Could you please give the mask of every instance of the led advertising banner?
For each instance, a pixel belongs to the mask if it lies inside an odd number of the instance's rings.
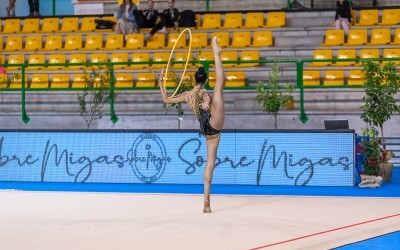
[[[125,183],[199,184],[203,184],[203,172],[207,163],[206,144],[205,138],[194,131],[152,132],[124,131],[117,132],[109,131],[72,132],[34,131],[15,131],[10,132],[0,132],[0,182],[14,181],[21,182],[50,182]],[[253,185],[325,186],[354,186],[354,132],[315,132],[305,131],[298,132],[224,131],[221,136],[212,184]]]

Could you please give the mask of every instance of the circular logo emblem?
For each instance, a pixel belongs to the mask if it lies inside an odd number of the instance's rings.
[[[132,148],[128,151],[127,156],[129,163],[138,179],[145,183],[152,183],[157,181],[162,175],[166,167],[166,163],[170,161],[170,158],[166,156],[166,151],[165,147],[163,143],[157,135],[152,133],[144,133],[137,137],[133,144]]]

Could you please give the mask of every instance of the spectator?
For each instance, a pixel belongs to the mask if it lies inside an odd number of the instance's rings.
[[[118,9],[115,15],[116,15],[117,21],[117,33],[120,34],[127,35],[133,33],[138,33],[138,29],[137,20],[138,13],[137,6],[133,4],[132,0],[125,0],[118,8]]]
[[[147,9],[142,11],[143,10],[139,11],[139,17],[138,24],[139,28],[153,28],[155,25],[158,19],[159,15],[158,11],[154,9],[154,4],[153,0],[148,0],[147,3]]]
[[[335,23],[336,29],[343,29],[346,36],[348,35],[352,19],[351,16],[351,8],[349,2],[346,0],[338,0],[336,3],[337,6],[335,18]]]
[[[29,8],[30,12],[28,16],[29,17],[38,17],[40,16],[39,7],[39,0],[28,0]]]
[[[10,6],[6,7],[7,14],[7,17],[15,17],[15,4],[16,0],[9,0],[9,5]]]
[[[150,32],[145,35],[145,39],[148,40],[158,31],[162,33],[167,33],[166,27],[173,27],[177,28],[178,26],[179,12],[177,8],[174,8],[175,0],[168,0],[168,6],[169,8],[164,10],[160,15],[160,22],[156,24],[155,25]]]

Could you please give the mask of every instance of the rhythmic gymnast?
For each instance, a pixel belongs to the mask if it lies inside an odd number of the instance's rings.
[[[199,67],[197,72],[195,74],[195,85],[192,90],[184,92],[178,96],[169,98],[163,85],[164,69],[162,69],[159,80],[159,84],[163,101],[168,104],[171,103],[176,103],[187,102],[193,111],[200,124],[200,133],[204,135],[206,139],[207,149],[207,162],[204,174],[204,204],[203,213],[211,213],[210,202],[210,189],[216,158],[218,147],[220,140],[221,129],[223,128],[225,115],[224,108],[223,88],[225,83],[224,73],[220,56],[222,51],[219,45],[216,37],[214,37],[212,41],[212,46],[215,60],[216,80],[212,96],[207,91],[205,88],[205,84],[207,80],[207,74],[203,67]]]

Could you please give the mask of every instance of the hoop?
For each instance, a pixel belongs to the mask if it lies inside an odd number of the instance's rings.
[[[163,77],[164,81],[164,88],[166,92],[166,87],[167,75],[168,71],[175,48],[178,42],[182,35],[186,32],[188,32],[189,36],[189,40],[188,51],[187,57],[184,69],[179,83],[172,95],[168,96],[168,98],[171,98],[175,96],[181,85],[183,81],[184,77],[188,64],[191,50],[192,38],[191,30],[188,27],[181,32],[177,38],[173,47],[171,51],[165,72]]]

